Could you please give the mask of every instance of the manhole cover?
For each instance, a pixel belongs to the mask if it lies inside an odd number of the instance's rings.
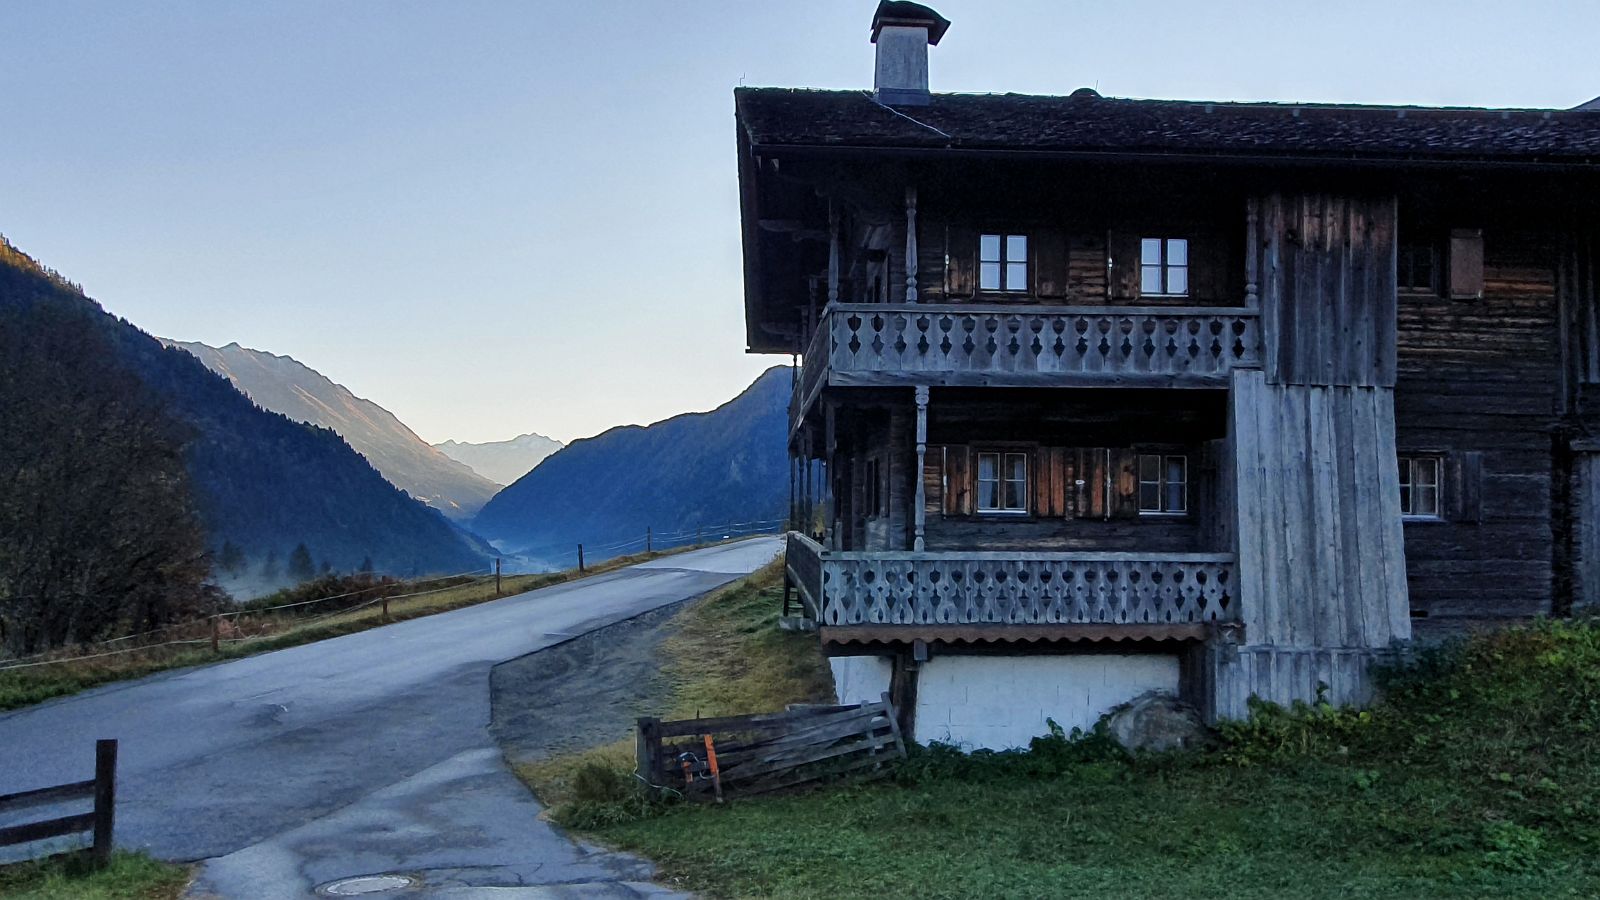
[[[395,875],[377,875],[348,878],[326,884],[319,888],[318,892],[324,895],[337,897],[365,895],[401,889],[412,886],[416,880],[410,877]]]

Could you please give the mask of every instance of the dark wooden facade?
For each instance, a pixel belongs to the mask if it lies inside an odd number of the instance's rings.
[[[958,649],[960,628],[1004,641],[1005,628],[1054,652],[1075,641],[1131,640],[1184,653],[1185,691],[1213,716],[1241,714],[1247,696],[1311,700],[1325,684],[1335,700],[1358,702],[1369,692],[1366,663],[1412,637],[1412,624],[1559,614],[1600,602],[1600,307],[1596,271],[1600,162],[1557,158],[1537,140],[1551,121],[1600,150],[1600,113],[1441,112],[1425,132],[1396,110],[1310,111],[1309,117],[1345,118],[1321,147],[1307,146],[1299,110],[1228,111],[1285,146],[1237,153],[1225,132],[1171,152],[1049,145],[1075,116],[1103,133],[1117,117],[1211,117],[1210,105],[1124,106],[1098,98],[934,99],[914,123],[947,136],[945,144],[848,100],[754,92],[739,97],[750,349],[803,356],[792,413],[796,518],[815,540],[792,542],[791,574],[829,639],[847,645],[867,627],[879,646],[940,640]],[[1150,289],[1146,240],[1182,240],[1183,291]],[[1020,135],[1011,147],[976,147],[975,108]],[[1182,474],[1179,509],[1151,501],[1170,485],[1149,479],[1152,458]],[[1057,125],[1023,132],[1008,104],[1055,113]],[[1024,473],[1008,502],[995,501],[995,466]],[[1025,237],[1026,252],[996,251],[984,235]],[[858,147],[840,124],[847,109],[860,116]],[[1359,128],[1377,136],[1351,150],[1336,145]],[[828,133],[808,143],[807,124]]]

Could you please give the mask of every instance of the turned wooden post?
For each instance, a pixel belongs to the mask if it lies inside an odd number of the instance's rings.
[[[914,304],[918,302],[917,274],[918,251],[916,222],[917,210],[917,190],[913,185],[906,188],[906,212],[907,224],[905,274],[905,303]]]
[[[913,551],[922,553],[925,549],[926,489],[925,482],[927,439],[927,420],[929,396],[929,386],[919,385],[914,388],[916,411],[915,436],[916,464],[916,478],[914,488],[914,507],[913,512],[914,532]]]

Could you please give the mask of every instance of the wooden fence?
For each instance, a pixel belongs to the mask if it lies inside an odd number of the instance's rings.
[[[906,755],[895,709],[885,696],[881,702],[860,705],[805,707],[777,713],[664,722],[652,717],[639,718],[636,744],[638,773],[654,787],[674,789],[690,800],[722,800],[725,794],[756,795],[838,776],[874,776],[886,772],[889,765]]]
[[[108,862],[112,851],[115,802],[115,782],[118,742],[114,740],[97,740],[95,775],[93,779],[14,793],[0,796],[0,813],[52,805],[66,801],[93,798],[93,811],[73,814],[0,828],[0,847],[26,843],[88,831],[93,833],[91,853],[98,865]]]

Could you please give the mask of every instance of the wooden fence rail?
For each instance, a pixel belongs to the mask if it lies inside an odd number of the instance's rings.
[[[905,757],[905,748],[896,713],[886,696],[881,702],[857,705],[808,707],[776,713],[666,722],[650,717],[639,718],[636,744],[638,773],[654,787],[674,789],[690,800],[722,799],[724,793],[752,795],[784,789],[831,777],[882,774],[890,764]]]
[[[88,831],[93,835],[91,854],[97,864],[103,865],[109,861],[114,839],[115,783],[118,742],[113,739],[97,741],[95,775],[93,779],[19,792],[0,796],[0,813],[30,809],[73,800],[92,798],[94,808],[90,811],[4,827],[0,827],[0,847],[26,843]]]

